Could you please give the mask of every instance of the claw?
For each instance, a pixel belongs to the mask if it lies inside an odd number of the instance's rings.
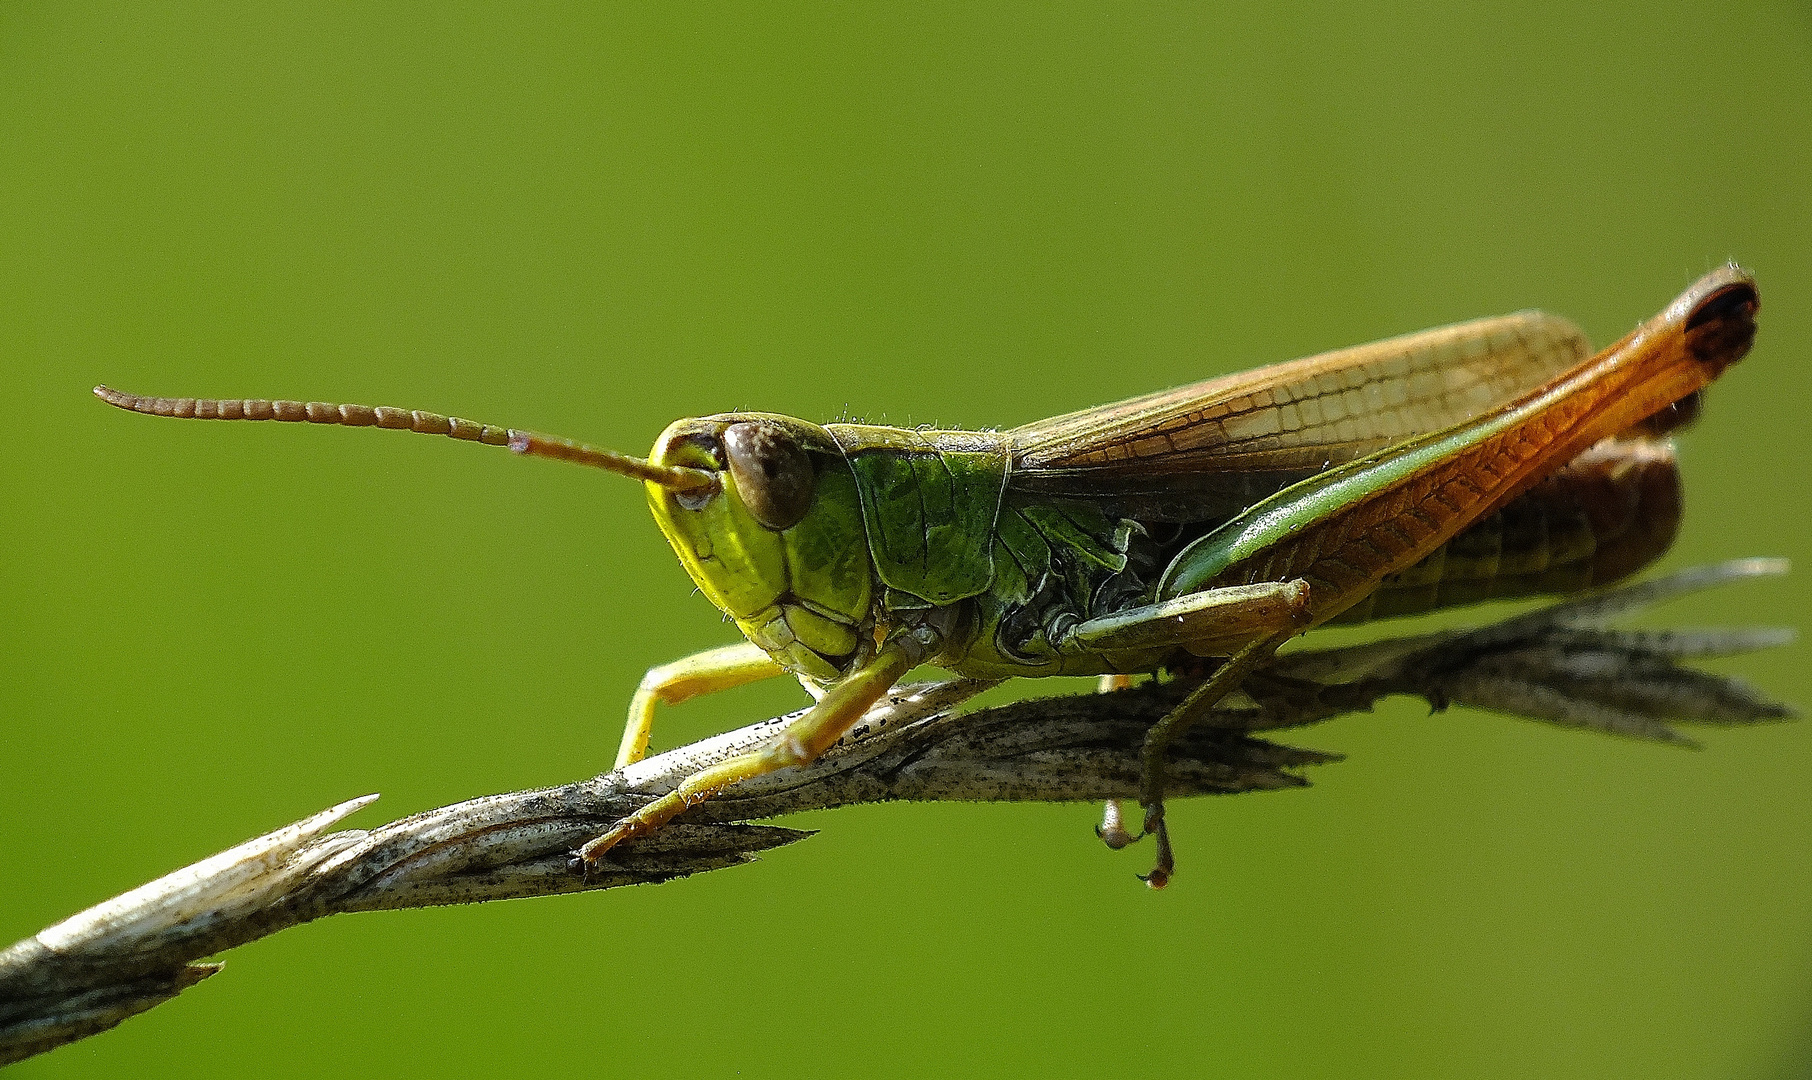
[[[1155,866],[1150,873],[1134,876],[1153,890],[1163,889],[1167,886],[1169,879],[1168,875],[1160,868]]]
[[[1117,825],[1095,825],[1094,830],[1097,837],[1111,850],[1118,851],[1142,839],[1144,834],[1132,834]]]
[[[588,884],[597,880],[600,867],[605,860],[606,849],[600,849],[588,855],[588,850],[603,837],[595,839],[579,849],[569,853],[568,868],[569,873],[575,874]]]
[[[1175,869],[1175,862],[1165,822],[1163,805],[1159,803],[1147,808],[1145,827],[1148,832],[1156,835],[1156,857],[1154,866],[1149,874],[1137,876],[1151,889],[1161,889],[1167,886]]]
[[[1095,834],[1112,850],[1120,850],[1144,837],[1145,833],[1135,834],[1129,833],[1124,826],[1122,809],[1120,800],[1115,799],[1106,801],[1104,806],[1102,822],[1095,827]]]
[[[577,862],[581,864],[583,876],[588,880],[592,877],[605,854],[620,843],[633,838],[647,829],[638,827],[639,823],[633,819],[626,819],[616,823],[613,827],[601,835],[589,841],[574,853]]]

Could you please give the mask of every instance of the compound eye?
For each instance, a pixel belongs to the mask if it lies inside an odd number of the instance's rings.
[[[756,420],[732,424],[723,432],[723,442],[729,471],[743,502],[759,523],[773,531],[782,531],[798,523],[807,514],[815,489],[815,474],[809,456],[787,432],[777,426]]]

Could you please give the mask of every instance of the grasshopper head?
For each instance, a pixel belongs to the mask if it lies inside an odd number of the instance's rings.
[[[713,487],[678,491],[650,481],[646,486],[652,513],[688,573],[714,604],[733,618],[743,633],[792,673],[821,681],[836,678],[864,656],[864,642],[871,642],[872,565],[854,477],[839,448],[822,427],[775,414],[743,413],[680,420],[669,426],[656,442],[648,461],[654,466],[678,466],[710,472],[718,481]]]

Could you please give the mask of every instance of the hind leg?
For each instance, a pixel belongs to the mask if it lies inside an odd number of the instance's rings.
[[[1256,667],[1269,659],[1290,634],[1286,632],[1250,642],[1231,657],[1148,732],[1143,751],[1143,775],[1140,801],[1145,811],[1143,830],[1155,835],[1157,850],[1153,870],[1140,878],[1152,889],[1164,888],[1174,872],[1175,862],[1164,817],[1164,798],[1166,783],[1166,759],[1169,746],[1196,722],[1206,715]]]

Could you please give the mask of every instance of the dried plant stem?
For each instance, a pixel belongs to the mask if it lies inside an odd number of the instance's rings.
[[[0,1063],[12,1062],[109,1028],[180,993],[220,969],[203,959],[265,935],[331,914],[555,894],[664,880],[738,864],[809,833],[746,822],[794,811],[890,800],[1094,801],[1138,796],[1144,734],[1191,686],[1156,682],[1109,693],[1038,699],[959,713],[958,706],[990,684],[958,680],[907,687],[872,710],[853,734],[816,763],[743,783],[646,839],[613,851],[603,871],[585,879],[571,868],[571,850],[694,771],[771,738],[785,718],[764,721],[584,782],[470,800],[371,829],[328,831],[376,797],[356,798],[99,904],[0,952]],[[1793,715],[1735,681],[1680,666],[1680,660],[1750,651],[1790,641],[1791,632],[1759,629],[1635,633],[1604,628],[1607,620],[1674,595],[1786,569],[1777,561],[1745,559],[1549,607],[1482,628],[1287,654],[1247,679],[1242,688],[1174,747],[1168,770],[1170,797],[1303,786],[1299,769],[1335,756],[1275,744],[1255,736],[1366,710],[1382,696],[1403,693],[1627,736],[1687,743],[1673,723],[1742,724]]]

